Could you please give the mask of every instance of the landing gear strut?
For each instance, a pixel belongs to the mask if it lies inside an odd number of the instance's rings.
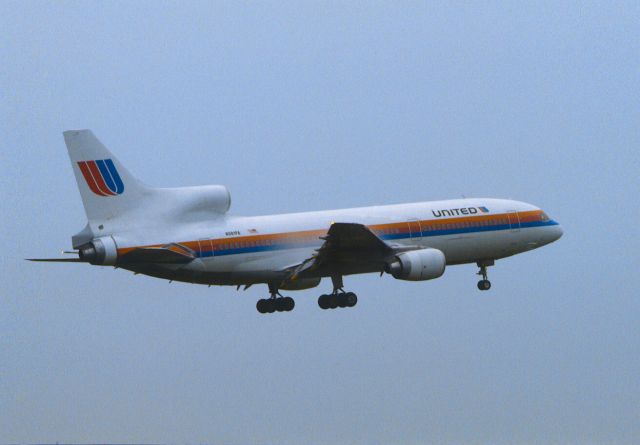
[[[343,285],[342,276],[337,275],[332,277],[333,290],[331,294],[325,295],[321,295],[318,299],[318,304],[321,309],[334,309],[340,307],[340,308],[353,307],[357,304],[357,295],[352,292],[345,292],[343,289]]]
[[[478,281],[477,286],[479,290],[484,291],[491,289],[491,283],[487,277],[487,267],[494,265],[494,260],[484,260],[476,262],[479,268],[480,266],[480,271],[476,274],[482,276],[482,280]]]
[[[271,294],[270,298],[258,300],[256,307],[259,313],[263,314],[276,312],[287,312],[293,310],[295,306],[295,301],[290,297],[284,297],[279,293],[277,285],[269,282],[269,293]]]

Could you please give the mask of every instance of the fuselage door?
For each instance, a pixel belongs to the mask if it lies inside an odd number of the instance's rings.
[[[213,246],[211,240],[212,239],[200,239],[198,241],[199,253],[199,257],[202,258],[210,257],[214,256]]]
[[[514,210],[509,210],[507,213],[509,220],[510,230],[513,232],[518,232],[520,229],[520,220],[518,212]]]
[[[413,240],[421,238],[421,225],[419,220],[415,218],[413,218],[408,221],[408,223],[410,235],[411,240]]]

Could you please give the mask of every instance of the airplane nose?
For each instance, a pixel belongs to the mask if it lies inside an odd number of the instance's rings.
[[[558,224],[553,226],[549,227],[549,242],[552,242],[557,240],[562,237],[562,236],[564,232],[560,224]]]

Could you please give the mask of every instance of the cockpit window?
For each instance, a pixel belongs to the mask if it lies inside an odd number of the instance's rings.
[[[540,220],[544,222],[550,221],[548,220],[550,219],[549,217],[545,212],[542,212],[540,215]]]

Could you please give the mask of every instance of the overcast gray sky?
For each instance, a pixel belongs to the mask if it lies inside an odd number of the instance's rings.
[[[153,442],[239,444],[516,443],[637,443],[640,436],[639,164],[640,132],[640,4],[636,2],[474,2],[263,2],[249,3],[9,2],[0,2],[0,203],[0,442]],[[479,293],[475,265],[451,267],[440,280],[412,284],[374,275],[347,277],[345,285],[361,297],[355,310],[319,311],[315,298],[331,286],[295,293],[297,308],[292,313],[259,316],[254,302],[267,294],[265,285],[246,291],[166,282],[113,269],[76,265],[26,263],[21,258],[57,256],[86,221],[60,132],[89,127],[141,180],[154,185],[174,186],[219,183],[231,188],[233,214],[251,215],[473,196],[506,197],[537,204],[562,223],[566,235],[551,246],[498,262],[490,271],[492,291]]]

